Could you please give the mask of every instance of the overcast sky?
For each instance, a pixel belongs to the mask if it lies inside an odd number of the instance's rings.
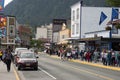
[[[4,2],[4,6],[5,6],[13,0],[5,0]]]

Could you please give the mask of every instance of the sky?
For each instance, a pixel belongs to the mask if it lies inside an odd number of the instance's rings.
[[[5,0],[4,2],[4,6],[5,6],[13,0]]]

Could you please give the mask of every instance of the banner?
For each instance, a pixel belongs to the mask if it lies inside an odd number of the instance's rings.
[[[99,24],[100,25],[107,17],[102,11],[101,14]]]
[[[113,19],[118,19],[118,14],[119,16],[118,9],[113,9],[112,7],[112,10],[111,21],[113,21]]]
[[[0,37],[5,37],[7,33],[6,30],[7,22],[7,18],[1,15],[0,16]]]
[[[4,0],[0,0],[0,12],[3,12],[4,8]]]

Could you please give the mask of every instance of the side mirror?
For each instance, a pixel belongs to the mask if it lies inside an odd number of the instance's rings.
[[[39,58],[37,55],[36,58]]]

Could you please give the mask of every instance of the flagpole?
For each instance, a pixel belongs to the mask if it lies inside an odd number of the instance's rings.
[[[114,30],[113,27],[114,27],[112,23],[112,26],[110,31],[110,35],[109,39],[110,37],[109,44],[109,50],[113,49],[112,48],[112,35]],[[111,21],[113,21],[113,19],[118,19],[118,13],[116,9],[112,8],[112,9]]]
[[[81,40],[81,28],[82,16],[82,7],[83,1],[80,1],[80,35],[79,36]]]

